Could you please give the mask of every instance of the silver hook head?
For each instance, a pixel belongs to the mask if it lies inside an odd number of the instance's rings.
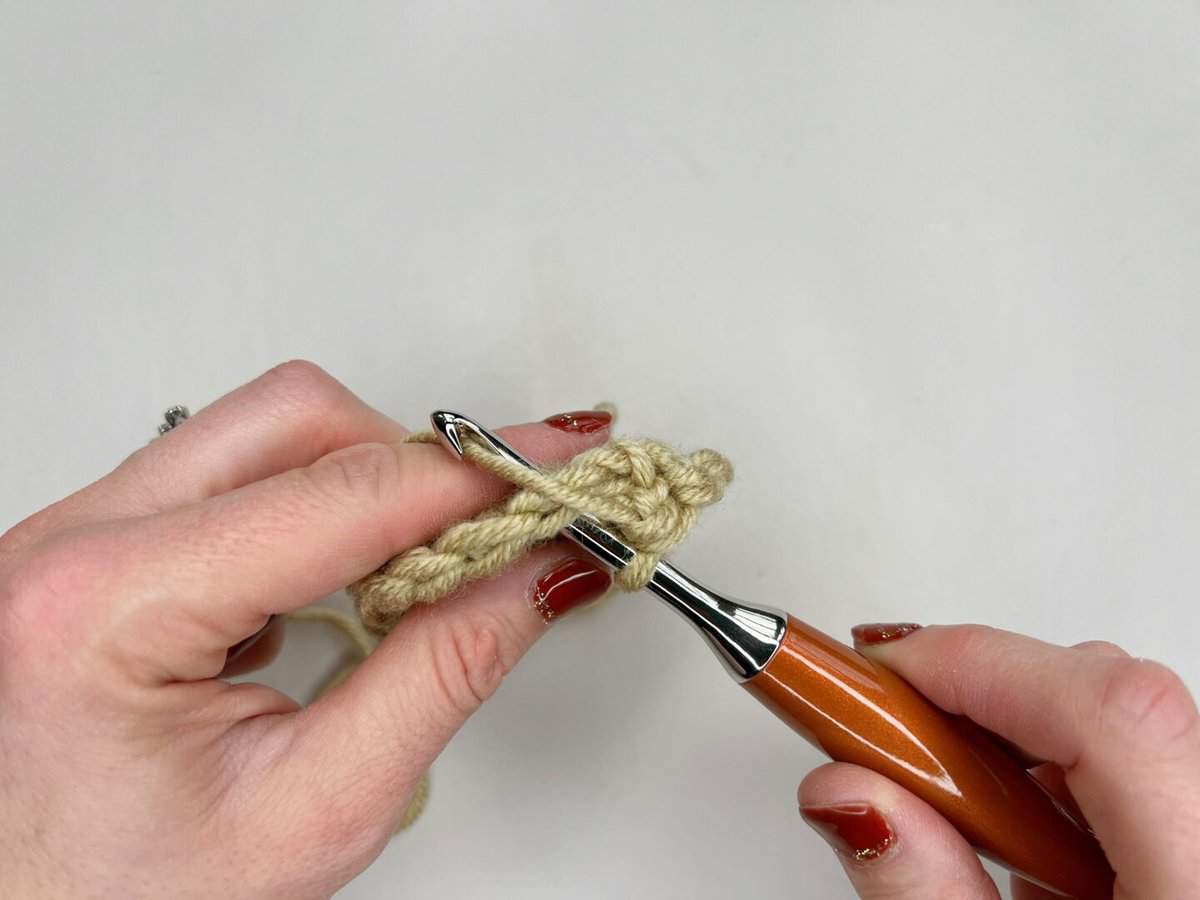
[[[535,471],[536,467],[502,439],[467,416],[450,411],[440,410],[431,414],[430,418],[433,429],[437,432],[443,445],[459,458],[464,457],[464,437],[469,434],[493,453],[510,462]]]
[[[452,411],[438,410],[429,415],[432,427],[439,437],[442,444],[459,458],[464,456],[464,448],[461,433],[464,428],[465,417]]]

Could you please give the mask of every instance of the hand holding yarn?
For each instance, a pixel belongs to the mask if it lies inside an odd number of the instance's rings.
[[[0,861],[5,897],[321,897],[331,895],[370,863],[409,813],[431,762],[548,626],[530,586],[544,587],[558,614],[603,592],[610,580],[550,527],[571,503],[604,501],[633,537],[660,504],[680,537],[700,506],[719,495],[722,468],[711,459],[636,443],[605,452],[503,502],[512,484],[418,440],[309,362],[283,364],[207,407],[139,450],[98,481],[20,523],[0,537]],[[452,592],[407,618],[352,672],[306,708],[265,685],[227,680],[270,660],[288,615],[399,558],[454,552],[463,560],[450,578],[427,578],[412,598],[431,599],[430,583]],[[607,441],[607,415],[592,414],[502,429],[503,438],[544,467],[564,462]],[[497,535],[507,515],[511,534],[482,551],[479,535]],[[474,530],[451,527],[484,512]],[[666,545],[646,540],[648,557]]]

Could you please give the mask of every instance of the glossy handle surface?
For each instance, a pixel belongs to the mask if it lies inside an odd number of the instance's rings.
[[[897,782],[938,810],[979,852],[1028,879],[1077,900],[1112,900],[1114,875],[1101,849],[1087,828],[1070,816],[1022,766],[969,720],[940,711],[894,673],[791,616],[782,644],[765,669],[743,685],[785,722],[834,759],[868,767]]]

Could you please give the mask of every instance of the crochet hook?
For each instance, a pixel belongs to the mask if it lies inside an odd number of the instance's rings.
[[[1111,900],[1115,877],[1099,844],[1086,826],[1067,812],[1015,758],[970,721],[938,709],[894,673],[785,612],[734,600],[702,585],[666,561],[660,559],[646,588],[688,621],[707,642],[732,677],[787,724],[833,759],[865,766],[891,778],[933,806],[963,834],[981,854],[1051,891],[1080,900]],[[461,459],[466,440],[532,471],[537,468],[496,435],[462,414],[439,410],[431,415],[432,426],[445,446]],[[583,513],[563,529],[563,534],[608,567],[619,570],[629,564],[637,552],[595,518]]]

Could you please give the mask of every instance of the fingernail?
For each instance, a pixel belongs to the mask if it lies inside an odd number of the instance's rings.
[[[606,411],[598,410],[581,410],[554,415],[543,420],[545,424],[562,431],[587,434],[592,434],[609,427],[612,420],[612,415]]]
[[[851,631],[853,639],[856,645],[872,645],[900,640],[915,631],[921,629],[921,625],[914,623],[868,623],[854,626]]]
[[[882,857],[895,842],[895,836],[887,822],[875,808],[865,803],[849,803],[823,807],[801,806],[800,811],[805,820],[841,855],[858,862],[868,862]]]
[[[537,579],[532,590],[532,604],[547,623],[580,605],[600,597],[611,585],[611,576],[591,562],[577,558],[572,558],[558,564]]]

